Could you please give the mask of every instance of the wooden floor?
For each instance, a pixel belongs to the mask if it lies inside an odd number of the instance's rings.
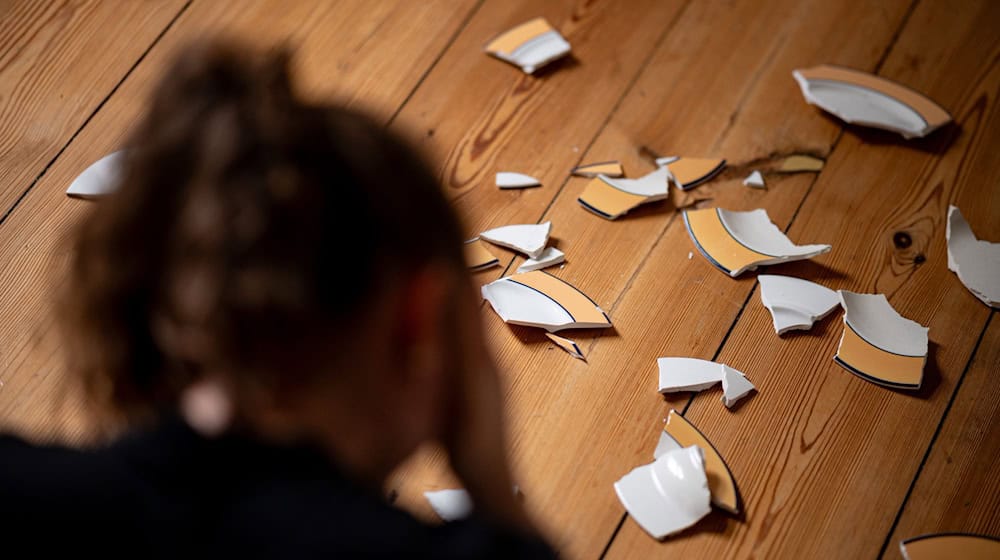
[[[512,453],[525,502],[566,557],[897,558],[900,539],[930,532],[957,530],[1000,535],[1000,318],[970,294],[947,268],[944,221],[949,203],[958,205],[980,237],[1000,241],[1000,4],[994,0],[875,0],[868,2],[816,0],[619,0],[268,1],[164,0],[152,3],[0,0],[0,427],[38,439],[83,443],[89,436],[86,406],[67,386],[49,303],[64,262],[66,231],[91,205],[63,195],[68,183],[90,163],[115,149],[140,112],[151,83],[177,48],[192,38],[221,31],[263,45],[285,40],[299,47],[301,76],[309,93],[369,109],[437,156],[441,180],[473,233],[498,225],[549,220],[568,264],[552,272],[584,290],[610,314],[614,330],[572,333],[587,354],[587,363],[572,359],[534,330],[507,326],[484,306],[484,319],[507,382]],[[811,261],[772,267],[771,271],[810,278],[835,288],[884,293],[899,312],[930,327],[931,347],[924,388],[915,394],[886,390],[847,373],[833,362],[841,330],[839,317],[827,318],[808,333],[776,338],[752,273],[731,280],[697,254],[673,205],[656,203],[611,223],[583,210],[576,200],[586,180],[567,176],[576,164],[620,158],[633,176],[653,170],[650,154],[725,157],[731,171],[692,192],[706,205],[741,210],[763,208],[794,241],[832,243],[834,251]],[[746,506],[743,520],[713,512],[694,528],[659,544],[625,515],[611,484],[632,468],[649,461],[665,416],[674,407],[703,430],[730,464]],[[835,63],[875,72],[925,92],[952,113],[958,124],[919,141],[843,125],[804,103],[790,71],[820,63]],[[720,405],[718,391],[662,398],[656,391],[655,358],[669,355],[716,359],[746,372],[760,392],[733,411]],[[574,58],[533,78],[480,52],[487,38],[538,14],[546,17],[572,42]],[[426,515],[420,492],[453,484],[432,448],[391,478],[402,504]],[[769,169],[790,154],[811,154],[827,161],[821,174],[767,175],[767,190],[745,188],[740,181],[750,169]],[[502,192],[493,186],[494,172],[516,170],[540,178],[544,187]],[[504,252],[504,268],[478,274],[480,283],[495,279],[518,263]]]

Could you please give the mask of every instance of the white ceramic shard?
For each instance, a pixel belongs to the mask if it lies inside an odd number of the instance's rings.
[[[700,430],[672,408],[667,417],[656,448],[654,452],[654,458],[658,458],[668,452],[694,445],[700,447],[704,455],[705,470],[708,478],[712,504],[734,515],[738,515],[741,510],[741,501],[735,480],[727,464],[711,442]]]
[[[544,250],[548,241],[551,230],[551,221],[540,224],[520,224],[504,226],[492,229],[480,234],[480,238],[497,245],[523,253],[532,258],[538,258]]]
[[[683,215],[688,232],[698,249],[714,266],[734,277],[761,266],[811,258],[830,251],[831,245],[821,244],[795,245],[770,221],[766,210],[760,209],[746,212],[730,211],[718,207],[685,211]]]
[[[711,361],[691,358],[671,357],[664,357],[657,360],[659,375],[659,392],[664,394],[674,392],[690,391],[697,392],[710,388],[721,381],[723,388],[722,402],[730,408],[738,401],[755,389],[743,373],[726,365]]]
[[[545,268],[564,262],[565,258],[565,253],[554,247],[546,247],[542,253],[536,258],[529,258],[519,266],[516,273],[522,273]]]
[[[722,384],[723,392],[722,401],[727,408],[730,408],[751,392],[755,390],[755,386],[739,371],[722,364],[723,371]]]
[[[651,463],[636,468],[617,481],[614,486],[620,501],[636,522],[654,538],[661,539],[692,526],[710,512],[710,494],[703,453],[699,446],[689,447],[668,451]]]
[[[765,183],[762,175],[759,170],[755,170],[743,180],[743,185],[748,186],[755,188],[765,188]]]
[[[575,358],[586,361],[584,354],[577,343],[569,339],[550,333],[546,333],[546,335],[552,342]]]
[[[473,503],[467,491],[463,489],[447,489],[445,490],[424,492],[424,495],[435,512],[443,521],[447,522],[454,521],[466,518],[472,513],[473,507]]]
[[[726,159],[708,158],[679,157],[663,164],[669,171],[670,177],[677,188],[686,191],[712,179],[722,171],[726,164]]]
[[[944,109],[922,94],[896,83],[865,72],[828,65],[793,71],[793,76],[798,83],[807,103],[813,104],[847,122],[896,132],[907,138],[922,137],[951,121],[951,117]]]
[[[661,167],[637,179],[616,179],[604,176],[609,183],[618,189],[627,193],[647,197],[647,201],[658,200],[664,198],[668,195],[668,182],[669,173],[666,168]]]
[[[853,373],[871,382],[893,388],[915,390],[920,388],[928,349],[928,329],[916,322],[905,318],[893,309],[883,294],[862,294],[841,290],[839,294],[844,311],[844,330],[835,360],[839,364]]]
[[[514,189],[541,186],[540,181],[528,175],[514,172],[498,172],[495,178],[496,186],[502,189]]]
[[[607,219],[615,219],[640,205],[664,199],[669,196],[669,171],[665,166],[636,179],[616,179],[600,174],[588,184],[577,200],[583,207]]]
[[[946,230],[948,253],[948,268],[955,273],[964,286],[986,305],[995,308],[1000,308],[1000,243],[993,243],[978,239],[958,208],[952,205],[949,208]]]
[[[657,359],[659,374],[659,392],[664,393],[687,391],[698,392],[709,388],[720,382],[723,377],[723,368],[722,364],[706,360],[680,357],[662,357]]]
[[[550,332],[573,328],[601,328],[612,326],[609,318],[590,298],[571,285],[543,271],[533,271],[502,278],[482,287],[482,294],[497,314],[507,323],[542,328]]]
[[[120,182],[124,155],[124,150],[119,150],[102,158],[85,169],[71,184],[65,193],[72,197],[90,199],[98,198],[116,192]]]
[[[485,47],[486,52],[500,59],[520,67],[525,73],[532,74],[535,70],[570,53],[571,45],[543,18],[536,18],[511,29],[501,34],[489,42]]]
[[[680,156],[666,156],[662,157],[655,158],[655,164],[659,167],[665,166],[678,160]]]
[[[762,274],[757,276],[761,287],[761,301],[771,314],[775,331],[779,336],[793,330],[809,330],[816,320],[820,320],[834,310],[840,303],[840,296],[834,291],[821,285],[801,279],[787,276]]]

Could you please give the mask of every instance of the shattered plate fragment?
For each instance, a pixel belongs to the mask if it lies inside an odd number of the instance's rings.
[[[868,381],[891,388],[916,390],[920,388],[928,349],[928,328],[903,317],[896,312],[883,294],[862,294],[841,290],[839,294],[844,311],[844,330],[836,356],[835,361],[846,369]]]
[[[445,490],[424,492],[424,495],[435,512],[443,521],[448,522],[459,520],[467,517],[472,513],[473,507],[473,503],[467,491],[463,489],[447,489]]]
[[[541,186],[540,181],[528,175],[514,172],[498,172],[495,178],[496,186],[502,189],[515,189]]]
[[[661,167],[665,166],[678,160],[680,156],[664,156],[655,158],[655,162],[656,166]]]
[[[488,250],[480,238],[474,238],[464,242],[463,248],[466,265],[469,269],[474,271],[483,270],[500,264],[499,259]]]
[[[601,175],[612,178],[624,177],[624,170],[622,164],[618,161],[608,161],[582,165],[572,169],[571,174],[578,176],[592,178]]]
[[[759,170],[755,170],[743,180],[743,185],[748,186],[755,188],[765,188],[765,183],[762,175]]]
[[[823,244],[795,245],[771,222],[766,211],[762,209],[745,212],[730,211],[718,208],[683,211],[683,216],[689,234],[698,250],[715,266],[735,278],[747,270],[753,270],[760,266],[811,258],[829,251],[832,246]]]
[[[804,155],[793,155],[784,159],[778,171],[784,173],[817,172],[821,171],[825,164],[824,160],[812,156]]]
[[[742,502],[735,481],[725,461],[707,438],[691,423],[675,410],[671,409],[654,454],[657,458],[666,453],[695,445],[703,451],[712,504],[721,509],[735,515],[740,513]]]
[[[536,258],[529,258],[519,266],[516,273],[522,273],[545,268],[564,262],[565,258],[565,253],[554,247],[546,247],[542,253]]]
[[[659,392],[665,393],[691,391],[698,392],[709,388],[721,382],[723,387],[723,395],[722,400],[726,407],[730,407],[755,389],[742,372],[720,363],[700,359],[679,357],[662,357],[657,360],[659,375]]]
[[[615,483],[614,487],[620,501],[639,526],[656,539],[661,539],[692,526],[710,512],[710,496],[702,448],[695,446],[665,452],[652,463],[635,468]]]
[[[667,198],[669,193],[668,184],[669,171],[662,167],[638,179],[614,179],[603,175],[599,175],[588,183],[578,200],[583,207],[605,218],[613,220],[635,208],[643,204]]]
[[[573,328],[603,328],[611,326],[610,319],[594,301],[571,285],[543,271],[533,271],[502,278],[482,287],[483,297],[489,302],[496,313],[507,323],[542,328],[550,332]]]
[[[525,73],[530,74],[545,65],[568,54],[571,49],[570,44],[543,18],[535,18],[500,34],[484,46],[487,53],[500,59],[520,67]]]
[[[664,159],[664,164],[669,171],[670,175],[676,186],[682,190],[689,190],[715,177],[725,166],[726,160],[720,159],[679,157],[667,162],[664,158],[657,159],[657,163]]]
[[[1000,243],[993,243],[977,239],[972,229],[958,208],[952,205],[949,209],[946,233],[948,252],[948,269],[956,273],[963,285],[985,304],[994,308],[1000,308]]]
[[[809,330],[816,320],[820,320],[834,310],[840,303],[840,296],[834,291],[821,285],[801,279],[787,276],[762,274],[757,276],[761,287],[761,302],[771,313],[775,332],[780,335],[792,330]]]
[[[807,103],[817,106],[847,122],[896,132],[907,138],[923,137],[952,120],[947,111],[925,96],[909,88],[889,80],[861,71],[829,65],[822,65],[811,68],[792,71]]]
[[[552,342],[575,358],[585,361],[585,357],[577,343],[569,339],[550,333],[546,333],[546,335]]]
[[[494,244],[514,250],[525,254],[532,258],[536,258],[540,256],[546,247],[551,229],[551,221],[540,224],[521,224],[498,227],[481,233],[480,238]]]
[[[85,169],[71,184],[65,193],[70,197],[87,199],[93,199],[116,192],[121,179],[121,170],[124,158],[124,150],[119,150],[102,158]]]
[[[1000,539],[990,536],[965,533],[938,533],[924,535],[904,540],[900,543],[901,554],[905,560],[940,560],[951,559],[974,560],[995,560],[1000,558]]]

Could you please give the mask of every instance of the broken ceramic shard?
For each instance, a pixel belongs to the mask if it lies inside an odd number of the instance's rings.
[[[581,360],[586,361],[581,349],[574,341],[551,333],[546,333],[546,336],[556,345],[574,357]]]
[[[573,175],[592,178],[601,175],[613,178],[624,177],[624,170],[622,164],[617,161],[609,161],[582,165],[575,168],[570,172]]]
[[[594,301],[573,286],[543,271],[533,271],[502,278],[482,287],[483,297],[489,302],[496,313],[507,323],[542,328],[550,332],[573,328],[603,328],[611,326],[610,319]]]
[[[654,160],[657,167],[662,167],[674,162],[681,158],[678,156],[666,156],[662,157],[658,157]]]
[[[1000,243],[991,243],[977,238],[965,218],[957,207],[950,204],[946,229],[946,236],[948,251],[948,269],[956,273],[963,285],[985,304],[994,308],[1000,308]]]
[[[543,66],[568,54],[571,49],[570,44],[543,18],[535,18],[500,34],[484,46],[487,53],[505,61],[520,67],[525,73],[531,74]]]
[[[533,187],[541,185],[540,181],[528,175],[514,172],[497,172],[495,179],[496,186],[502,189],[515,189]]]
[[[660,539],[683,530],[693,525],[710,512],[709,482],[706,473],[702,448],[695,446],[685,448],[672,450],[661,455],[652,463],[635,468],[616,482],[614,487],[620,501],[639,526],[656,539]]]
[[[721,364],[707,360],[679,357],[662,357],[657,359],[659,374],[659,391],[663,393],[689,391],[698,392],[709,388],[720,382],[722,378]]]
[[[517,268],[517,273],[529,272],[534,270],[538,270],[564,262],[565,258],[565,253],[554,247],[546,247],[540,255],[536,258],[529,258]]]
[[[459,520],[467,517],[472,513],[473,507],[473,503],[467,491],[463,489],[447,489],[445,490],[424,492],[424,495],[435,512],[443,521],[448,522]]]
[[[551,229],[551,222],[545,222],[541,224],[521,224],[498,227],[481,233],[480,238],[494,244],[514,250],[525,254],[532,258],[536,258],[540,256],[546,247]]]
[[[840,298],[836,292],[823,286],[801,279],[787,276],[762,274],[757,276],[761,287],[761,302],[771,313],[775,332],[780,336],[791,330],[809,330],[816,320],[820,320],[834,310],[840,303]]]
[[[997,560],[1000,556],[1000,538],[984,535],[965,533],[939,533],[923,535],[900,541],[901,554],[905,560],[939,560],[948,559],[977,560]]]
[[[638,179],[613,179],[603,175],[599,175],[588,183],[578,200],[583,207],[605,218],[613,220],[635,208],[643,204],[667,198],[669,193],[668,181],[669,173],[666,168],[662,167]]]
[[[704,453],[705,466],[711,494],[711,503],[717,507],[735,515],[740,514],[741,500],[737,487],[728,466],[710,441],[691,423],[675,410],[671,408],[654,454],[657,458],[668,452],[692,446],[698,446]]]
[[[93,199],[113,193],[117,190],[121,179],[121,169],[124,162],[124,150],[119,150],[104,157],[92,164],[76,177],[65,193],[71,197],[87,199]]]
[[[765,188],[765,183],[763,177],[760,171],[755,170],[743,180],[743,185],[748,186],[755,188]]]
[[[499,259],[488,250],[480,238],[474,238],[464,242],[463,249],[466,264],[468,268],[474,271],[483,270],[500,264]]]
[[[844,330],[836,356],[835,361],[846,369],[864,379],[890,388],[915,390],[920,388],[928,349],[928,329],[916,322],[902,317],[889,303],[884,294],[862,294],[841,290],[839,294],[844,311]]]
[[[747,380],[743,373],[727,366],[723,364],[723,376],[721,380],[723,391],[722,401],[727,408],[731,408],[740,400],[751,392],[755,390],[755,386]]]
[[[663,164],[658,163],[666,158],[657,158],[658,165],[663,165],[669,170],[670,176],[676,186],[682,190],[689,190],[713,178],[725,167],[726,161],[722,159],[696,158],[680,157]]]
[[[792,71],[807,103],[815,105],[847,122],[897,132],[907,139],[924,136],[951,121],[951,116],[940,106],[925,96],[909,88],[866,72],[829,65],[822,65],[811,68]]]
[[[683,216],[688,232],[696,247],[712,264],[732,277],[736,277],[748,270],[753,270],[760,266],[806,259],[828,252],[832,246],[823,244],[795,245],[771,222],[766,211],[761,209],[746,212],[730,211],[719,208],[684,211]]]
[[[818,172],[822,170],[825,163],[822,159],[807,155],[793,155],[784,159],[778,171],[784,173],[814,172]]]
[[[721,382],[723,387],[722,402],[729,408],[756,388],[742,372],[719,363],[700,359],[677,357],[664,357],[657,360],[659,375],[659,392],[664,393],[689,391],[698,392],[709,388]]]

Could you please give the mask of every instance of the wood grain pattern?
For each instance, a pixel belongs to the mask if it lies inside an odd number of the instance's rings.
[[[818,280],[832,287],[887,294],[900,313],[930,327],[931,351],[924,388],[915,394],[885,390],[847,373],[832,362],[841,328],[839,319],[829,318],[809,333],[778,341],[771,332],[769,314],[754,296],[726,343],[718,359],[747,373],[761,391],[733,414],[705,396],[696,396],[685,415],[708,433],[733,470],[747,507],[745,522],[713,515],[703,528],[662,544],[652,541],[628,520],[611,547],[610,557],[699,554],[729,557],[812,557],[829,555],[863,557],[877,555],[989,312],[947,271],[944,226],[948,202],[973,209],[988,238],[1000,236],[1000,195],[980,189],[982,178],[995,176],[999,162],[990,153],[996,142],[997,94],[1000,87],[1000,41],[979,24],[1000,17],[993,3],[981,2],[958,13],[936,3],[918,5],[879,73],[919,88],[951,110],[962,127],[923,142],[906,143],[891,135],[851,127],[837,146],[789,231],[794,240],[836,232],[833,253],[815,263],[794,263],[779,268],[789,274]],[[931,29],[948,31],[950,37],[928,58],[926,41]]]
[[[168,0],[146,4],[132,2],[11,0],[0,3],[0,216],[4,215],[118,83],[184,5],[184,0]]]
[[[471,2],[379,3],[377,7],[358,1],[310,3],[273,1],[232,4],[221,2],[199,2],[190,7],[143,64],[133,73],[0,228],[0,423],[5,428],[45,439],[60,438],[76,441],[87,433],[84,406],[67,382],[49,305],[65,256],[64,236],[90,204],[64,196],[64,190],[71,180],[90,163],[115,149],[140,113],[148,90],[176,48],[192,39],[219,32],[250,39],[263,46],[287,40],[299,47],[301,71],[307,90],[318,95],[343,98],[347,102],[361,102],[386,121],[416,85],[475,4]],[[383,80],[372,79],[372,68],[385,75]]]
[[[947,415],[893,533],[889,539],[883,557],[900,558],[899,541],[919,535],[940,532],[967,532],[991,535],[1000,535],[1000,479],[997,475],[996,459],[1000,454],[1000,385],[997,381],[1000,374],[1000,321],[994,313]]]
[[[505,376],[512,458],[525,503],[565,557],[625,557],[872,557],[889,538],[887,556],[894,557],[897,540],[928,527],[997,532],[995,376],[1000,349],[1000,330],[994,317],[937,438],[933,437],[990,313],[947,269],[943,230],[948,202],[958,204],[980,237],[1000,241],[999,158],[1000,6],[989,0],[971,0],[958,9],[938,0],[729,2],[725,0],[518,0],[193,2],[0,227],[0,429],[78,442],[89,437],[84,404],[69,388],[48,304],[65,258],[63,236],[90,205],[62,194],[72,177],[116,147],[140,111],[145,95],[171,54],[188,40],[221,31],[264,46],[284,41],[299,47],[298,67],[308,94],[367,108],[437,158],[443,186],[460,211],[470,234],[495,226],[553,219],[556,244],[567,253],[566,267],[549,270],[592,296],[612,316],[613,330],[563,332],[583,348],[588,362],[572,359],[535,329],[507,326],[485,307],[486,331]],[[769,272],[806,277],[836,288],[885,293],[901,313],[930,326],[932,346],[925,389],[916,394],[888,391],[853,376],[832,363],[842,323],[833,315],[806,333],[776,338],[751,273],[735,281],[711,266],[693,247],[674,207],[687,204],[743,210],[763,207],[793,241],[833,243],[833,252],[809,262],[772,267]],[[747,509],[744,520],[713,513],[695,528],[659,544],[625,517],[611,484],[634,466],[651,461],[662,420],[671,406],[680,409],[712,440],[732,469]],[[952,112],[960,124],[919,142],[847,126],[804,103],[790,70],[828,62],[874,71],[925,92]],[[719,178],[669,202],[654,203],[611,223],[583,210],[576,200],[588,179],[568,177],[576,164],[618,159],[632,178],[653,169],[650,154],[725,157],[731,165]],[[696,397],[656,394],[656,356],[714,357],[745,372],[761,391],[728,411],[714,389]],[[483,44],[498,32],[537,16],[545,16],[573,44],[573,57],[531,77],[482,53]],[[429,447],[389,480],[402,506],[428,517],[422,491],[456,486],[439,451]],[[46,21],[31,14],[57,4],[0,4],[0,62],[7,44],[34,44],[36,67],[60,65],[71,42],[35,41],[24,34]],[[789,154],[809,154],[828,160],[821,175],[768,173]],[[538,189],[499,191],[492,182],[496,171],[519,171],[542,179]],[[47,129],[65,131],[86,102],[42,118]],[[110,69],[124,52],[96,49],[81,64]],[[29,124],[0,120],[0,141],[32,132]],[[11,155],[26,169],[44,159],[44,145]],[[767,190],[747,189],[740,182],[753,169],[765,170]],[[16,111],[34,100],[7,97],[0,79],[0,111]],[[73,26],[95,19],[96,4],[80,4]],[[11,184],[23,192],[35,177],[14,168]],[[84,101],[89,82],[78,77],[64,85]],[[507,266],[519,264],[509,251],[494,249]],[[495,268],[475,275],[483,283],[503,273]],[[18,10],[19,26],[7,26],[6,10]]]
[[[400,114],[397,123],[440,162],[439,173],[445,190],[461,212],[470,236],[489,228],[514,223],[536,223],[608,115],[648,59],[653,48],[670,27],[685,1],[621,0],[598,2],[563,0],[541,3],[522,0],[513,2],[489,2],[484,4]],[[482,54],[484,42],[499,32],[537,16],[543,16],[572,43],[572,56],[530,76],[510,65]],[[500,171],[518,171],[540,179],[542,188],[500,192],[495,186],[494,175]],[[560,237],[558,224],[554,236]]]
[[[692,247],[683,226],[670,204],[655,204],[612,223],[584,211],[575,200],[587,180],[573,178],[541,219],[550,219],[569,263],[554,273],[582,289],[608,311],[616,327],[612,332],[568,332],[584,349],[588,363],[573,360],[547,342],[541,333],[502,324],[490,310],[486,311],[488,336],[495,342],[498,361],[507,375],[513,452],[526,503],[543,522],[569,557],[593,557],[602,551],[622,514],[611,484],[635,465],[649,461],[666,410],[655,390],[655,357],[669,355],[710,358],[739,310],[754,281],[730,279],[699,257],[687,260]],[[850,10],[827,3],[768,3],[766,7],[710,2],[690,3],[638,81],[581,161],[622,160],[629,174],[641,174],[653,168],[638,152],[646,145],[662,153],[730,157],[736,171],[696,190],[698,195],[715,197],[714,203],[737,210],[765,206],[779,225],[786,225],[814,179],[813,175],[773,177],[769,191],[750,190],[740,184],[743,168],[755,160],[767,160],[772,151],[828,154],[840,128],[803,103],[790,75],[793,68],[826,58],[873,69],[881,53],[871,43],[887,48],[908,4],[868,11],[846,30],[840,23]],[[427,470],[414,478],[424,483],[398,489],[405,503],[420,502],[419,492],[429,486],[454,484],[446,474]],[[743,126],[743,118],[784,123],[787,127]],[[789,19],[781,33],[765,31],[784,18]],[[695,85],[679,79],[690,75]],[[826,237],[799,241],[830,241]],[[741,91],[755,83],[752,93]]]

